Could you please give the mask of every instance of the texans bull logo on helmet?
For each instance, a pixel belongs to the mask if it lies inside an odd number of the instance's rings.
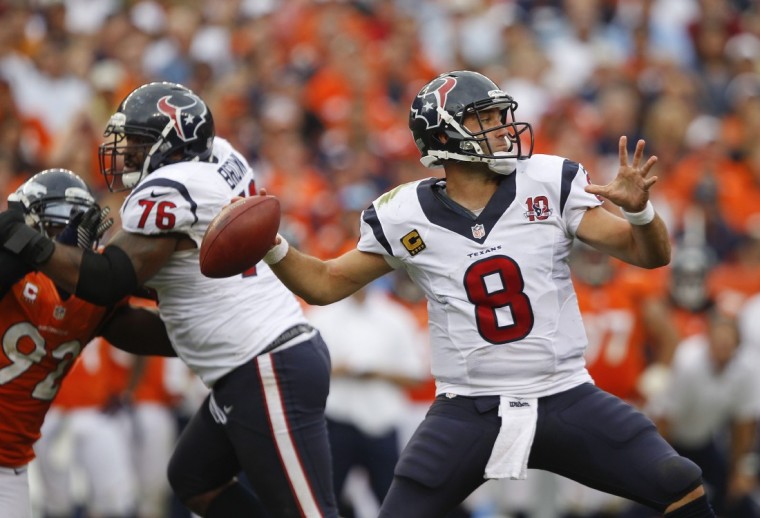
[[[426,121],[427,129],[438,127],[441,123],[441,117],[436,108],[440,106],[442,107],[446,105],[448,94],[453,90],[457,83],[456,78],[449,76],[438,78],[430,83],[418,94],[413,103],[412,110],[415,117]]]
[[[178,137],[185,142],[197,139],[198,128],[206,121],[205,115],[207,111],[204,103],[202,103],[198,97],[190,93],[175,93],[160,98],[157,103],[157,108],[159,112],[169,117],[174,122],[174,129]],[[203,110],[197,117],[186,110],[197,105],[203,106]]]

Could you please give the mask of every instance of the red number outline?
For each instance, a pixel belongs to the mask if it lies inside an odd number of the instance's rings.
[[[535,320],[530,300],[524,292],[524,280],[520,267],[511,257],[498,255],[483,259],[472,264],[466,271],[463,278],[463,284],[469,300],[475,307],[475,318],[479,334],[487,341],[494,344],[510,343],[525,338],[532,330]],[[496,310],[502,308],[510,308],[514,323],[504,326],[499,326]],[[484,278],[493,275],[499,275],[503,288],[489,292]]]
[[[147,199],[142,199],[137,201],[143,208],[143,212],[138,223],[138,228],[144,228],[152,209],[157,205],[155,220],[156,227],[162,230],[172,230],[176,225],[176,216],[170,210],[176,208],[176,204],[170,201],[164,201],[158,202]]]

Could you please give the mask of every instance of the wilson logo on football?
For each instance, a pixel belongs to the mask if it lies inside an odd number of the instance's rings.
[[[401,242],[410,255],[414,256],[423,251],[427,247],[419,234],[417,230],[413,230],[401,238]]]

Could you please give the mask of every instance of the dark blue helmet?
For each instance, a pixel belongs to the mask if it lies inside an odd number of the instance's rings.
[[[488,163],[491,169],[499,173],[508,174],[514,171],[516,160],[529,158],[532,154],[534,141],[532,129],[529,123],[515,121],[516,102],[491,80],[479,73],[470,71],[454,71],[438,76],[423,87],[412,102],[409,118],[409,126],[416,144],[422,155],[421,162],[427,167],[437,167],[442,165],[441,160],[453,160]],[[479,117],[481,112],[496,108],[501,111],[502,125],[484,129],[478,132],[470,132],[463,125],[464,115],[473,114]],[[487,140],[487,133],[507,127],[508,151],[493,151]],[[446,139],[441,138],[442,133],[446,135]]]
[[[99,147],[100,168],[110,190],[114,192],[132,188],[143,178],[160,167],[177,162],[198,160],[205,161],[210,158],[215,134],[213,117],[205,102],[188,88],[178,84],[166,82],[155,82],[138,87],[123,100],[116,112],[110,119],[103,136],[112,138]]]
[[[79,212],[83,213],[92,207],[98,207],[94,197],[86,183],[77,175],[70,170],[55,168],[37,173],[19,187],[15,193],[8,197],[9,202],[22,203],[27,216],[28,222],[34,226],[44,235],[52,237],[69,223],[71,217]]]

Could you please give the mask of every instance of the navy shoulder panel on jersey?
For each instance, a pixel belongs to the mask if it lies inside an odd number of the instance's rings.
[[[371,228],[376,239],[380,243],[390,256],[393,256],[392,249],[380,222],[374,205],[371,205],[363,211],[362,216],[363,221]]]
[[[568,160],[564,160],[562,168],[561,193],[560,198],[560,214],[563,214],[564,207],[569,196],[573,181],[580,167],[579,163]]]
[[[514,201],[516,194],[516,180],[517,174],[512,174],[502,178],[497,190],[479,216],[475,216],[445,196],[441,191],[441,187],[437,179],[431,179],[421,182],[417,188],[418,199],[425,215],[431,223],[479,243],[483,242],[507,209]],[[482,225],[482,232],[476,232],[476,227]]]
[[[138,192],[151,187],[169,187],[175,189],[188,203],[194,218],[193,224],[199,220],[196,212],[197,208],[197,204],[193,199],[185,185],[179,182],[165,178],[158,178],[149,178],[144,182],[133,190],[128,197],[125,203]]]

